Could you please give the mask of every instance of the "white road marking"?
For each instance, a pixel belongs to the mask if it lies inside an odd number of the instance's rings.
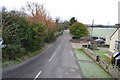
[[[39,73],[37,74],[33,80],[36,80],[41,73],[43,71],[39,71]]]
[[[69,70],[73,72],[77,70],[74,69]]]
[[[52,56],[49,60],[49,63],[55,55],[57,51],[61,46],[61,44],[56,50]]]
[[[50,62],[56,53],[56,51],[55,51],[51,58],[49,59],[49,63]]]

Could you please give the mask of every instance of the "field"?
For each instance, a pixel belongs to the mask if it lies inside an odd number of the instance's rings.
[[[93,36],[104,37],[109,37],[114,33],[117,28],[93,28],[92,36],[93,34]],[[92,28],[88,28],[90,34],[91,34]]]

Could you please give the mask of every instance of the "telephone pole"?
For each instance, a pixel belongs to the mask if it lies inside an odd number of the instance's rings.
[[[91,33],[91,37],[93,33],[94,21],[93,19],[92,23],[92,27],[91,25],[92,28]]]

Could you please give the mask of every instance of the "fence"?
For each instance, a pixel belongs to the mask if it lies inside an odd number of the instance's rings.
[[[120,80],[120,70],[117,66],[117,68],[113,68],[115,67],[111,64],[109,64],[105,61],[99,57],[99,65],[106,71],[116,78],[118,78]],[[88,53],[86,54],[92,58],[92,59],[97,60],[98,59],[98,55],[97,55],[89,49],[88,49],[84,47],[82,47],[83,51],[86,53]]]

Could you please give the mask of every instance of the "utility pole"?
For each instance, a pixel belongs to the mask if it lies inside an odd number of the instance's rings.
[[[92,22],[92,26],[91,35],[92,37],[93,31],[94,23],[94,19]]]
[[[108,32],[109,25],[109,21],[108,20],[108,25],[106,31],[107,32],[106,37],[108,37],[108,36],[109,32],[108,34],[109,30]]]

